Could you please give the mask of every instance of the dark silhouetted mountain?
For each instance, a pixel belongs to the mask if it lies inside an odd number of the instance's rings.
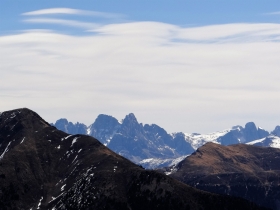
[[[239,144],[228,146],[224,146],[213,143],[208,143],[201,147],[194,153],[186,158],[178,164],[177,168],[172,168],[167,171],[173,170],[170,176],[199,189],[214,193],[231,195],[241,197],[273,209],[280,209],[280,163],[280,149],[254,146],[243,144]]]
[[[31,110],[24,108],[1,113],[0,118],[0,210],[40,209],[45,210],[49,209],[58,210],[74,210],[102,209],[123,210],[158,209],[162,210],[194,209],[262,209],[257,206],[242,199],[216,195],[197,190],[162,174],[152,171],[147,171],[112,151],[92,137],[84,135],[70,135],[56,129]]]

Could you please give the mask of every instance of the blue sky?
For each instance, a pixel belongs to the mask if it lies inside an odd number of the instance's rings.
[[[280,2],[270,0],[262,1],[148,1],[144,0],[140,1],[123,0],[117,1],[73,1],[69,0],[51,1],[28,1],[3,0],[0,9],[0,70],[1,76],[0,91],[0,111],[21,107],[32,108],[50,123],[64,116],[74,122],[92,123],[99,113],[108,114],[123,119],[126,114],[133,112],[141,123],[156,123],[171,132],[179,131],[205,133],[225,129],[237,124],[242,125],[249,121],[255,121],[258,125],[270,130],[280,123],[279,100],[277,96],[280,90],[280,71]]]
[[[21,0],[3,0],[0,9],[1,29],[1,33],[12,33],[17,30],[22,29],[34,28],[34,25],[23,24],[21,14],[25,12],[49,8],[59,8],[64,7],[85,10],[90,10],[111,13],[115,13],[122,14],[126,17],[126,21],[156,21],[184,26],[188,25],[191,26],[215,24],[236,23],[236,22],[249,23],[279,23],[280,19],[280,15],[273,15],[269,14],[280,10],[279,1],[275,0],[262,0],[256,1],[250,0],[246,1],[238,0],[230,0],[226,1],[222,0],[214,0],[210,1],[206,0],[200,0],[196,1],[192,0],[186,0],[172,1],[168,0],[158,1],[143,0],[139,1],[124,0],[116,1],[109,0],[99,1],[93,0],[91,1],[87,0],[75,1],[77,0],[44,1],[26,0],[23,5]],[[79,17],[80,19],[87,20],[94,20],[87,17]],[[44,25],[43,28],[52,28],[55,26],[48,26]],[[43,26],[35,26],[39,28]]]

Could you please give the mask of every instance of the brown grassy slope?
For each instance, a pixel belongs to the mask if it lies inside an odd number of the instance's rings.
[[[276,209],[279,209],[278,204],[280,201],[279,191],[280,177],[280,166],[279,162],[280,158],[280,149],[259,147],[248,145],[240,144],[228,146],[224,146],[212,143],[207,143],[190,156],[181,162],[178,167],[178,171],[171,175],[172,177],[197,188],[211,192],[230,195],[239,196],[265,206]]]

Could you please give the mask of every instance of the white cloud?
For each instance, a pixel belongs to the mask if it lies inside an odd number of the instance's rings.
[[[87,22],[85,22],[73,20],[56,19],[54,18],[35,18],[31,19],[25,19],[24,22],[35,23],[55,24],[70,26],[75,27],[89,29],[93,29],[99,27],[99,24]]]
[[[280,99],[276,96],[280,90],[279,73],[280,59],[279,24],[238,24],[220,25],[191,28],[184,28],[173,25],[154,22],[131,22],[133,23],[111,24],[102,26],[94,30],[95,34],[82,37],[59,34],[45,31],[31,31],[14,35],[0,37],[1,111],[19,107],[31,107],[47,120],[53,121],[60,117],[66,117],[73,121],[92,123],[97,115],[101,113],[110,114],[120,119],[130,112],[134,112],[141,122],[148,123],[156,123],[170,131],[205,132],[223,129],[236,124],[243,124],[247,121],[254,121],[262,127],[270,129],[279,123],[279,107]]]
[[[233,42],[239,42],[266,41],[271,40],[271,36],[277,35],[279,39],[280,29],[280,24],[249,24],[241,23],[239,24],[235,24],[215,25],[200,27],[188,28],[181,30],[181,32],[178,36],[178,38],[185,39],[201,41],[207,40],[212,41],[222,42],[226,41]]]
[[[228,42],[232,43],[243,42],[250,42],[275,41],[279,40],[280,30],[280,24],[247,24],[243,23],[233,24],[215,25],[195,27],[183,28],[174,25],[154,22],[131,22],[133,23],[115,24],[107,25],[101,28],[94,29],[91,31],[98,32],[104,34],[132,36],[154,36],[161,37],[164,39],[169,38],[172,43],[172,41],[185,42],[217,42],[221,43]]]
[[[112,13],[108,13],[95,11],[81,10],[77,9],[65,8],[51,8],[49,9],[45,9],[28,12],[22,14],[22,15],[29,16],[48,15],[62,14],[75,15],[79,15],[94,16],[104,18],[123,18],[124,16],[124,15]]]

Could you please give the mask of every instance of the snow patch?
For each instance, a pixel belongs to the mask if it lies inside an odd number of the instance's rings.
[[[38,204],[37,209],[40,209],[41,203],[41,202],[43,199],[43,197],[40,198],[42,199],[40,199]]]
[[[8,147],[10,146],[11,142],[9,142],[9,143],[0,157],[0,160],[3,159],[3,158],[6,152],[7,154],[8,151]]]
[[[69,135],[61,139],[61,141],[65,140],[72,136],[73,135]]]
[[[277,136],[271,134],[271,135],[268,136],[264,138],[256,140],[246,143],[246,144],[251,145],[259,144],[263,144],[262,146],[268,147],[279,148],[280,148],[280,138]]]
[[[61,188],[61,192],[62,190],[63,192],[66,185],[65,183]]]
[[[72,141],[72,143],[71,147],[74,146],[72,145],[78,141],[76,140],[80,137],[75,137]]]
[[[237,129],[235,130],[241,129],[237,126],[231,129],[228,129],[221,131],[211,133],[207,134],[203,134],[191,133],[193,134],[184,133],[185,137],[185,140],[190,143],[192,147],[196,150],[197,149],[203,145],[208,142],[211,142],[221,144],[217,142],[217,140],[218,138],[223,136],[232,130]]]
[[[153,158],[145,159],[139,162],[140,165],[147,169],[153,169],[165,167],[170,167],[176,165],[188,156],[190,155],[185,155],[180,157],[171,159],[165,159]]]
[[[87,130],[87,135],[90,135],[91,131],[91,127],[88,127]]]
[[[13,112],[10,117],[11,119],[17,116],[16,115],[14,112]]]
[[[72,162],[72,163],[77,159],[78,155],[76,155],[76,156]]]
[[[21,144],[24,142],[25,138],[25,136],[20,143]]]

